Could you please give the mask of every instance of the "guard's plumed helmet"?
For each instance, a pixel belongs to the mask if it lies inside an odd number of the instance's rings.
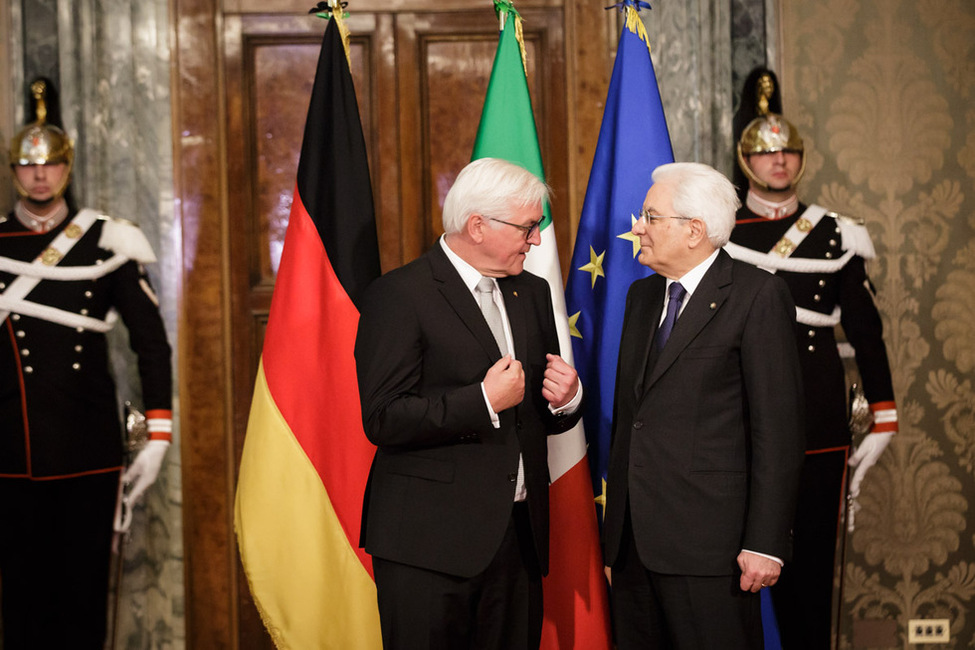
[[[66,133],[57,126],[47,123],[47,110],[46,97],[48,89],[44,80],[37,80],[30,85],[35,105],[35,121],[27,125],[13,136],[11,141],[10,156],[11,167],[18,166],[54,164],[62,163],[66,164],[66,171],[59,186],[53,192],[55,198],[62,196],[68,185],[73,161],[74,148],[73,143]],[[14,184],[21,197],[27,198],[27,192],[14,175]]]
[[[756,82],[756,111],[759,116],[749,122],[742,132],[737,147],[737,157],[740,168],[750,180],[764,189],[768,189],[767,184],[756,177],[747,162],[746,156],[754,154],[773,153],[780,151],[798,153],[801,159],[801,166],[792,185],[797,184],[804,171],[806,162],[803,141],[796,127],[781,115],[769,111],[769,101],[775,90],[773,76],[767,72],[759,76]]]

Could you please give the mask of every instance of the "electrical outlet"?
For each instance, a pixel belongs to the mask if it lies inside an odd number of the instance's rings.
[[[949,641],[950,619],[911,619],[908,624],[908,640],[909,644],[945,643]]]

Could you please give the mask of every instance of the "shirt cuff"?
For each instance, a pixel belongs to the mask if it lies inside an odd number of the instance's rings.
[[[772,560],[779,564],[780,566],[784,566],[784,562],[778,557],[758,552],[747,549],[742,549],[743,551]]]
[[[548,406],[551,413],[557,416],[573,415],[581,405],[583,394],[583,389],[581,380],[580,379],[577,391],[573,398],[564,405],[556,409],[550,403]]]
[[[480,385],[486,407],[490,417],[491,423],[494,428],[500,428],[500,420],[498,414],[493,409],[488,398],[483,381]]]

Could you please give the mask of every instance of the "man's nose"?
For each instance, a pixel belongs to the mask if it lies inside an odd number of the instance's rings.
[[[530,245],[534,245],[536,246],[541,244],[541,227],[536,227],[532,232],[530,237],[526,240]]]

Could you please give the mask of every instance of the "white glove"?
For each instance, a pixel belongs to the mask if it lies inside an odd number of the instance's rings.
[[[849,489],[848,530],[852,532],[854,528],[855,511],[860,508],[856,501],[859,494],[862,481],[867,472],[877,461],[888,445],[894,433],[890,432],[877,432],[866,435],[847,463],[856,469],[851,480]]]
[[[165,440],[150,440],[140,452],[122,476],[122,483],[124,488],[120,493],[116,508],[114,527],[115,531],[121,533],[127,532],[131,524],[133,508],[143,494],[155,481],[158,476],[162,463],[170,442]]]

